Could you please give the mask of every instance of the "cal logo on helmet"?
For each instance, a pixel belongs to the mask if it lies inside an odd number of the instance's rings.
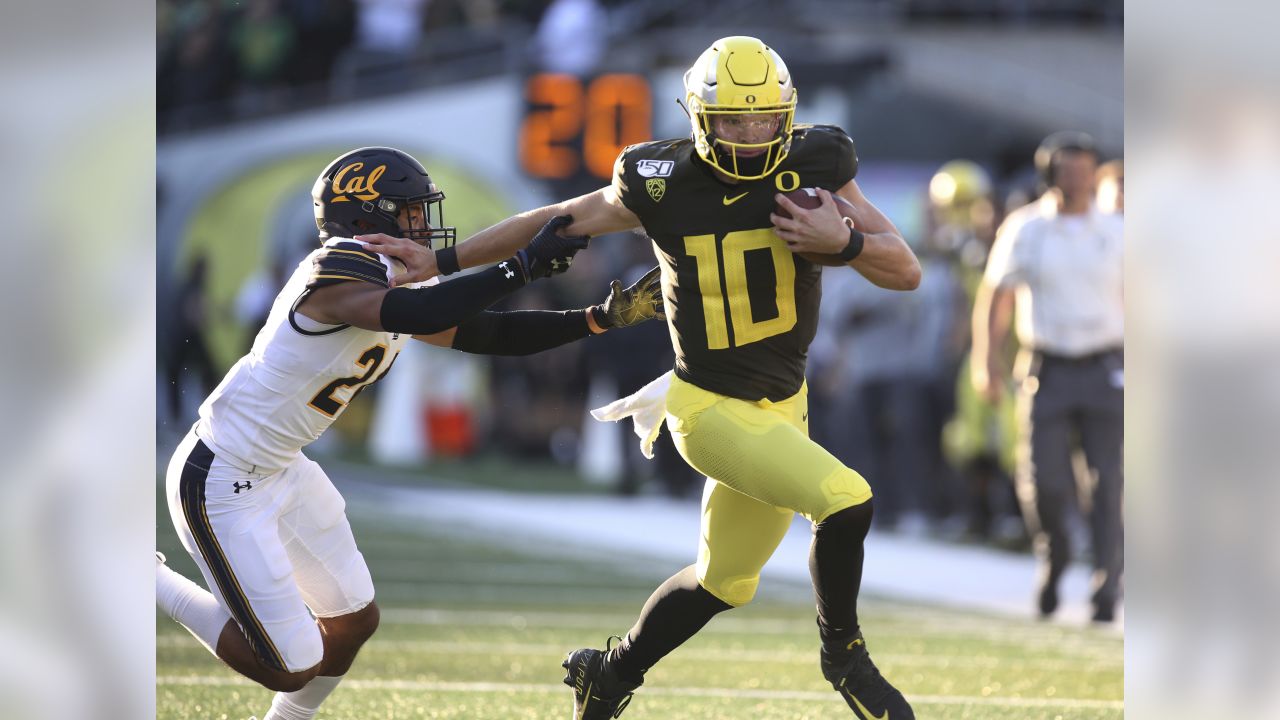
[[[386,164],[380,165],[366,174],[360,174],[364,167],[364,162],[356,162],[340,168],[334,175],[332,183],[332,190],[335,195],[333,202],[346,202],[350,200],[349,196],[353,196],[361,200],[367,201],[376,199],[380,194],[376,189],[376,181],[386,172]]]
[[[353,237],[360,234],[380,233],[415,240],[437,249],[452,245],[456,238],[456,228],[444,226],[443,203],[445,196],[433,182],[422,164],[402,151],[387,147],[367,147],[349,151],[331,162],[315,181],[312,192],[316,224],[322,240],[331,237]],[[419,206],[427,228],[400,229],[400,212],[413,206]]]

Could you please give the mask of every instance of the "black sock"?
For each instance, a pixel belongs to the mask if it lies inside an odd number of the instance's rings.
[[[864,541],[871,525],[873,504],[869,501],[837,512],[815,525],[810,555],[810,570],[817,601],[818,623],[823,643],[831,645],[851,638],[858,633],[857,601],[863,569]]]
[[[697,582],[696,567],[691,565],[672,576],[653,592],[627,636],[609,655],[609,665],[623,681],[641,683],[645,672],[662,658],[699,631],[714,615],[733,607],[713,595]]]

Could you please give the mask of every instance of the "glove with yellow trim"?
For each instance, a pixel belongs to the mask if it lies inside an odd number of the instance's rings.
[[[591,307],[590,310],[597,325],[604,329],[626,327],[632,326],[653,319],[666,320],[662,291],[660,267],[654,267],[632,285],[624,290],[619,280],[612,280],[610,294],[603,303]]]

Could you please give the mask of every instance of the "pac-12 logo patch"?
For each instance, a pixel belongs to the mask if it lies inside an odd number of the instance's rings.
[[[653,177],[669,177],[674,167],[674,161],[666,160],[640,159],[637,163],[637,171],[640,176],[648,178]]]
[[[666,181],[661,178],[651,178],[646,181],[646,188],[648,193],[655,203],[660,201],[665,193],[666,185]]]

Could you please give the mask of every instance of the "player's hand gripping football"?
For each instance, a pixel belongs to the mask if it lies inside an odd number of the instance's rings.
[[[850,239],[850,232],[831,193],[819,187],[817,192],[822,204],[812,209],[802,208],[780,192],[774,199],[778,206],[787,210],[791,217],[787,218],[775,213],[770,216],[777,236],[786,242],[789,250],[796,253],[837,254],[844,250]]]
[[[628,327],[653,319],[666,320],[662,291],[660,267],[654,267],[632,285],[624,290],[618,279],[612,280],[610,293],[603,303],[590,308],[593,318],[598,326],[605,329],[613,328]]]
[[[527,247],[517,252],[517,257],[523,267],[527,280],[548,277],[566,272],[571,266],[574,255],[579,251],[587,247],[590,237],[585,235],[579,236],[561,236],[559,231],[573,223],[572,215],[552,217],[535,236]]]

